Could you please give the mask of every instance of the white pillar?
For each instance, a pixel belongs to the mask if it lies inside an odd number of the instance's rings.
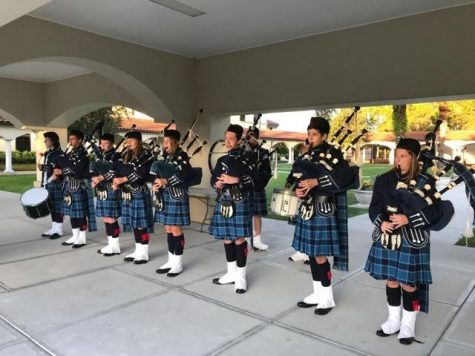
[[[4,172],[7,173],[14,173],[14,171],[12,167],[12,139],[5,139],[5,168]]]

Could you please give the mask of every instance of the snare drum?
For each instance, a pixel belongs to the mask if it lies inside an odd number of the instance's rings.
[[[279,215],[283,216],[287,216],[291,217],[297,214],[298,204],[299,206],[299,200],[295,193],[291,190],[287,189],[274,189],[273,192],[271,206],[271,211]]]
[[[27,216],[34,219],[49,216],[53,208],[53,205],[47,190],[43,188],[32,188],[22,194],[20,198],[20,202]]]

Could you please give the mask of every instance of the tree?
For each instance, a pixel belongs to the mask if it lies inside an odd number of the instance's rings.
[[[288,149],[284,142],[280,142],[274,145],[273,146],[273,150],[274,148],[276,152],[278,157],[283,157],[288,158]]]
[[[96,125],[100,120],[104,120],[104,124],[102,132],[112,133],[113,134],[117,133],[120,125],[120,117],[127,117],[127,108],[120,106],[115,106],[113,107],[105,107],[91,112],[85,115],[73,123],[68,127],[68,132],[72,130],[78,130],[82,132],[86,135],[90,135]]]
[[[403,105],[393,105],[393,112],[392,117],[393,131],[396,137],[404,137],[406,132],[407,132],[407,107],[404,103]]]

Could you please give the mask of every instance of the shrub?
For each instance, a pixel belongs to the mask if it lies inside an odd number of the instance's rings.
[[[13,151],[12,154],[12,163],[17,164],[32,164],[36,163],[36,153],[31,151]],[[0,152],[0,160],[1,162],[5,162],[5,152]]]

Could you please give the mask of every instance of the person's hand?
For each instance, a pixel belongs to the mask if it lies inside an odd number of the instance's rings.
[[[62,169],[58,168],[56,168],[53,170],[53,174],[57,176],[60,176],[62,173]]]
[[[239,179],[238,177],[234,177],[227,174],[223,174],[217,179],[224,184],[235,184],[239,183]]]
[[[122,184],[128,182],[127,177],[118,177],[113,179],[112,186],[113,190],[118,190]]]
[[[394,228],[393,223],[386,221],[385,221],[381,224],[380,229],[381,231],[386,234],[391,234]]]
[[[92,178],[92,183],[96,185],[102,182],[103,180],[104,182],[104,177],[102,176],[95,176],[93,177]]]
[[[407,216],[403,214],[393,214],[390,216],[390,220],[393,224],[394,228],[398,228],[403,226],[409,223]]]
[[[315,178],[311,179],[306,179],[299,182],[297,191],[301,190],[300,191],[300,193],[303,196],[307,195],[308,192],[312,189],[318,185],[318,180]],[[299,196],[298,193],[297,196]]]
[[[224,187],[224,183],[222,181],[218,180],[217,180],[214,185],[216,189],[222,189]]]

